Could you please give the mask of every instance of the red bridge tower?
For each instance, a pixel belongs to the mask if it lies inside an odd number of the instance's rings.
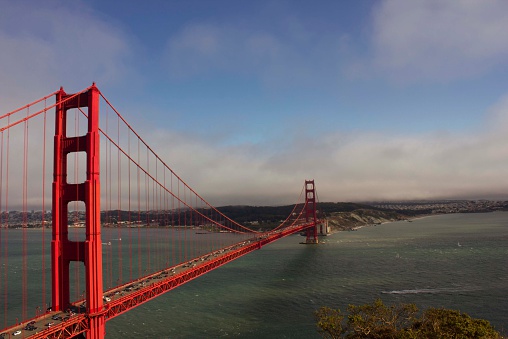
[[[102,251],[100,221],[99,138],[99,92],[94,83],[87,91],[75,96],[66,94],[62,87],[55,97],[57,102],[54,143],[54,167],[52,221],[52,307],[54,311],[65,310],[70,306],[69,266],[71,261],[83,262],[85,267],[86,302],[87,312],[89,316],[89,330],[86,337],[96,339],[105,337],[105,320],[103,314],[103,298]],[[86,225],[86,240],[80,242],[68,240],[68,204],[74,201],[83,201],[85,205]],[[67,110],[81,107],[88,107],[88,129],[86,135],[67,137]],[[67,155],[76,152],[86,152],[86,180],[82,183],[71,184],[67,182]]]
[[[306,244],[317,244],[318,242],[317,214],[316,205],[316,200],[314,180],[306,180],[305,183],[306,205],[305,209],[306,223],[314,222],[314,226],[307,229],[306,234]]]

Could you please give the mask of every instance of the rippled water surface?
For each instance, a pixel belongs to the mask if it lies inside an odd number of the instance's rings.
[[[438,307],[458,309],[475,317],[488,319],[499,329],[508,329],[508,212],[498,212],[483,214],[454,214],[428,217],[408,222],[397,222],[363,228],[357,231],[339,233],[323,238],[321,245],[300,245],[303,237],[295,235],[278,241],[209,273],[108,322],[106,326],[107,338],[318,338],[313,312],[322,306],[345,309],[348,304],[364,304],[380,298],[386,303],[402,302],[416,304],[419,308]],[[9,287],[19,283],[21,267],[21,230],[10,230],[3,233],[3,244],[9,243]],[[40,230],[29,230],[28,235],[28,261],[40,262]],[[40,296],[32,294],[31,289],[40,290],[42,267],[36,265],[28,271],[29,296],[40,301]],[[16,317],[21,310],[15,308],[22,295],[8,294],[7,298],[9,303],[9,317]],[[113,253],[118,235],[105,228],[103,239],[109,237],[113,245],[106,246]],[[105,276],[105,286],[112,282]],[[149,231],[156,238],[158,231]],[[2,303],[0,315],[5,311]],[[50,232],[46,232],[45,237],[50,238]],[[36,307],[29,306],[32,313]]]
[[[458,309],[475,317],[488,319],[499,329],[508,328],[508,212],[482,214],[459,214],[428,217],[408,222],[400,222],[368,227],[352,232],[341,232],[323,239],[323,244],[316,246],[300,245],[301,236],[291,236],[261,249],[210,273],[107,323],[108,338],[138,337],[177,338],[231,337],[246,338],[318,338],[312,313],[322,305],[345,309],[349,303],[362,304],[380,298],[387,303],[397,302],[414,303],[420,308],[441,307]]]

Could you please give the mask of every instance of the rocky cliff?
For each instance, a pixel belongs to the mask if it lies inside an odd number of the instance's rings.
[[[405,220],[407,217],[398,213],[389,211],[383,211],[367,209],[358,209],[350,212],[333,212],[327,217],[329,226],[330,226],[332,232],[336,231],[351,230],[363,226],[373,225],[400,220]]]

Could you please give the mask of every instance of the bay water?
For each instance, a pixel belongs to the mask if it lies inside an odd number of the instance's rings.
[[[301,245],[303,237],[296,235],[287,237],[234,261],[107,322],[106,326],[107,338],[318,338],[313,312],[323,306],[345,310],[348,304],[365,304],[380,298],[387,304],[398,303],[414,303],[421,309],[429,307],[442,307],[460,310],[474,317],[488,319],[499,331],[508,332],[508,212],[440,215],[361,228],[357,231],[341,232],[322,238],[320,245]],[[10,256],[9,267],[19,267],[20,262]],[[13,230],[9,230],[10,243],[19,238]],[[41,279],[33,279],[29,284],[37,284]],[[27,234],[32,237],[36,231]]]
[[[476,214],[452,214],[426,217],[409,222],[403,221],[361,228],[357,231],[337,233],[323,238],[320,245],[299,245],[303,237],[297,235],[288,237],[245,256],[107,323],[107,335],[111,338],[144,337],[167,338],[318,338],[313,312],[322,306],[346,310],[348,304],[369,303],[380,297],[385,303],[415,303],[419,308],[438,307],[457,309],[474,317],[487,319],[499,330],[508,329],[508,212]]]

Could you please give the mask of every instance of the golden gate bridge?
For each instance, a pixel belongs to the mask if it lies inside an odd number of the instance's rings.
[[[292,211],[274,229],[259,231],[236,222],[209,203],[175,173],[135,131],[94,84],[80,92],[69,94],[61,89],[0,117],[0,329],[0,337],[45,338],[105,338],[107,321],[227,263],[288,235],[305,232],[307,244],[318,244],[318,228],[323,226],[318,214],[316,189],[313,180],[306,180]]]

